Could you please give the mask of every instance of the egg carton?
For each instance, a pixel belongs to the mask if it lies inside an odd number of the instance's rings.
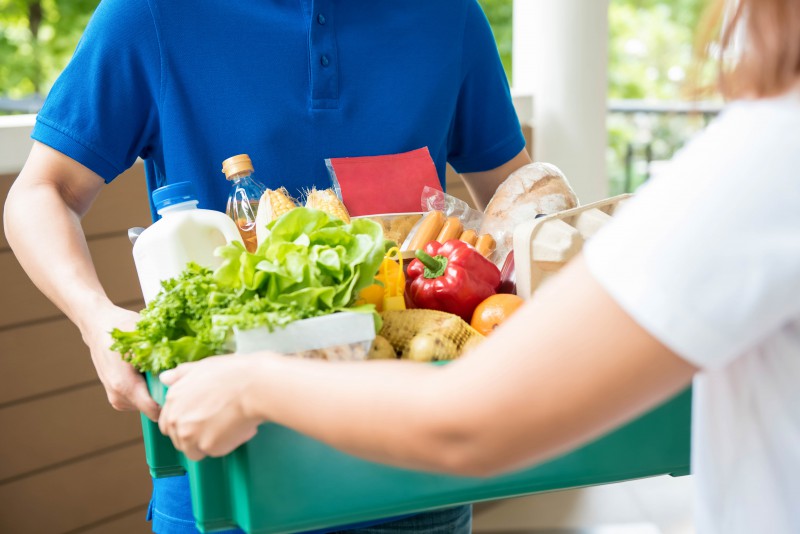
[[[584,243],[612,219],[619,210],[633,195],[627,194],[621,195],[538,218],[518,225],[514,230],[513,245],[517,294],[524,298],[530,298],[546,279],[557,272],[582,250]]]

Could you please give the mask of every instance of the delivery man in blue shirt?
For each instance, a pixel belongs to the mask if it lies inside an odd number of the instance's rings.
[[[110,349],[110,329],[132,329],[139,315],[113,305],[98,281],[79,222],[103,187],[140,158],[144,159],[149,191],[172,182],[192,180],[202,208],[223,210],[229,186],[219,173],[220,162],[230,155],[247,152],[256,164],[260,180],[273,188],[284,186],[296,196],[303,188],[330,186],[324,158],[392,154],[428,146],[443,186],[446,162],[459,171],[478,205],[483,207],[507,174],[530,162],[489,25],[476,0],[407,0],[401,3],[318,0],[290,0],[222,2],[218,0],[105,0],[99,5],[73,57],[48,96],[33,131],[34,147],[6,202],[6,235],[21,263],[36,285],[79,327],[113,408],[140,411],[156,421],[160,410],[148,394],[141,376]],[[156,480],[150,514],[155,532],[169,534],[196,533],[186,476]],[[470,507],[457,508],[347,528],[354,531],[457,533],[470,531]],[[49,216],[47,228],[27,225],[24,213],[30,204]],[[386,193],[405,184],[386,184]]]

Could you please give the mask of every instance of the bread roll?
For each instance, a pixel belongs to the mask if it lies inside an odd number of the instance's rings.
[[[498,241],[498,247],[509,251],[513,245],[513,231],[515,226],[522,222],[533,219],[540,214],[549,214],[576,207],[579,203],[563,172],[554,165],[547,163],[537,162],[522,167],[510,175],[498,188],[485,210],[485,218],[480,233],[491,233]]]

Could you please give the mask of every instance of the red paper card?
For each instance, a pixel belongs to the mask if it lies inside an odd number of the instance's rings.
[[[421,198],[423,187],[428,186],[441,191],[442,189],[436,169],[427,147],[404,153],[391,155],[325,159],[336,190],[349,212],[351,216],[358,216],[390,213],[419,212],[421,208]]]

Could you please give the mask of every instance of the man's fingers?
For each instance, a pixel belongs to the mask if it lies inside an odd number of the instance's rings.
[[[169,436],[170,432],[170,428],[174,422],[171,419],[171,405],[167,401],[161,409],[158,420],[158,424],[160,432],[165,436]]]
[[[118,393],[111,391],[113,392],[107,392],[107,397],[110,404],[114,410],[121,411],[135,411],[137,408],[130,401],[127,397]]]
[[[104,384],[109,402],[116,411],[141,411],[150,419],[155,422],[158,418],[160,410],[159,406],[150,396],[144,378],[132,369],[128,372],[122,372],[106,378]]]
[[[160,414],[160,407],[150,396],[145,383],[141,382],[135,386],[133,393],[133,402],[138,410],[148,417],[152,422],[157,422]]]

